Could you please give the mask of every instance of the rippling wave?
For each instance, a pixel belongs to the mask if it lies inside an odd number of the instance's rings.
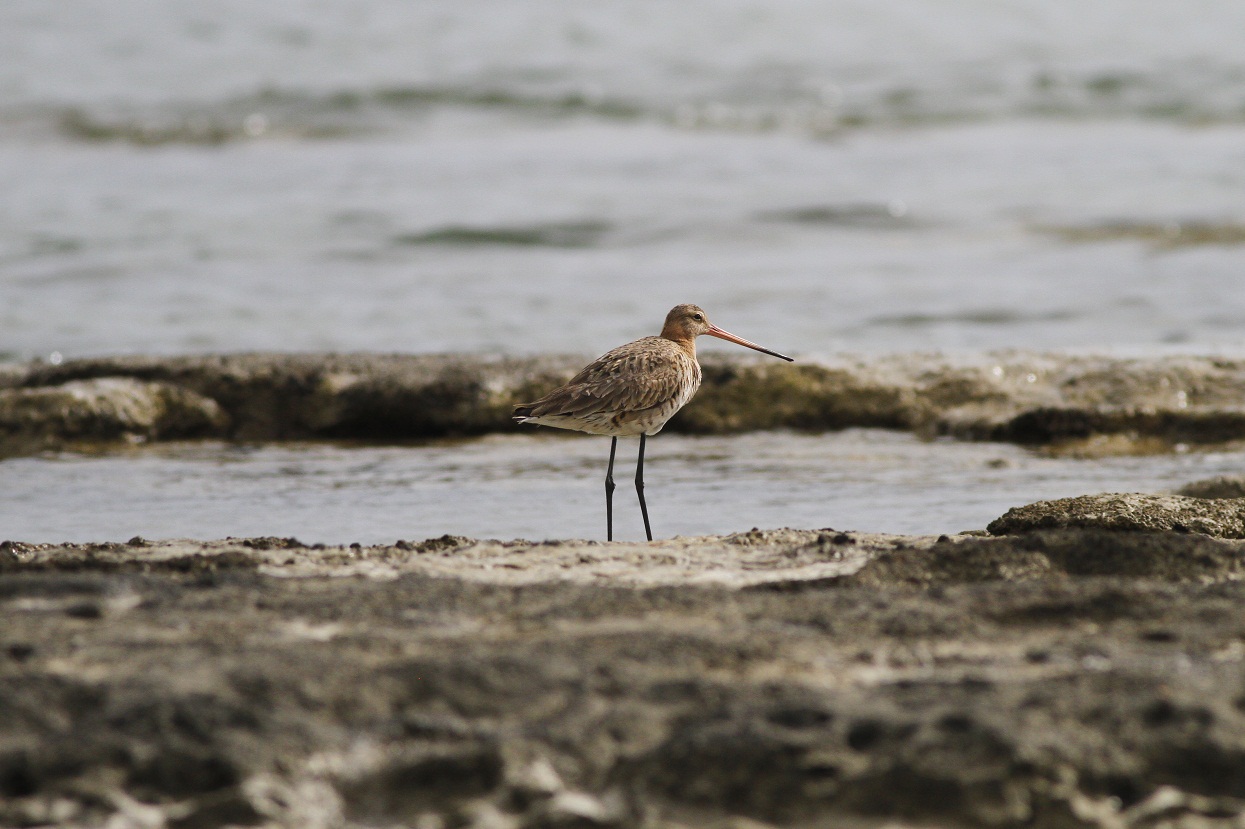
[[[531,88],[530,84],[403,85],[319,92],[269,88],[225,100],[175,101],[141,106],[123,103],[0,106],[0,131],[54,134],[79,141],[123,141],[141,145],[173,143],[210,144],[267,137],[319,140],[403,132],[417,127],[433,114],[444,109],[470,110],[523,119],[581,118],[654,122],[685,130],[733,132],[788,132],[816,137],[865,128],[951,124],[1020,117],[1069,119],[1128,118],[1186,124],[1236,124],[1245,122],[1245,69],[1236,66],[1167,66],[1146,72],[1101,70],[1076,74],[1037,68],[1017,78],[996,77],[981,69],[891,85],[841,84],[823,79],[816,70],[768,79],[728,80],[721,91],[709,96],[689,92],[648,96],[634,90],[603,92],[600,88],[564,89],[575,80],[563,78],[550,89]]]
[[[394,242],[400,245],[433,245],[466,246],[495,245],[529,247],[534,246],[545,246],[559,248],[591,247],[612,229],[610,223],[595,221],[584,221],[490,227],[460,226],[447,226],[424,232],[405,234],[395,237]]]
[[[1190,5],[1028,0],[988,5],[972,0],[687,0],[683,3],[462,0],[449,5],[392,0],[324,0],[313,5],[76,0],[63,4],[0,4],[0,177],[9,198],[0,237],[0,354],[21,356],[240,350],[596,351],[648,332],[672,303],[697,300],[724,324],[761,337],[776,330],[807,352],[996,348],[1239,348],[1245,300],[1237,289],[1245,243],[1241,149],[1245,127],[1245,4],[1215,0]]]

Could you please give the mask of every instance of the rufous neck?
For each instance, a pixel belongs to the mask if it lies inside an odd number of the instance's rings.
[[[696,346],[695,339],[680,335],[672,336],[663,331],[662,337],[671,341],[677,345],[690,355],[694,361],[696,358]]]

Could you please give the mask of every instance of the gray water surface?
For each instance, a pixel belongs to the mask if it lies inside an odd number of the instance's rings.
[[[0,513],[3,537],[32,542],[127,540],[132,537],[295,536],[305,543],[389,543],[452,534],[499,539],[604,538],[604,476],[609,440],[544,433],[405,447],[369,447],[304,444],[252,447],[217,444],[171,444],[94,457],[70,454],[0,461],[7,492]],[[980,529],[1009,508],[1040,499],[1107,491],[1165,491],[1198,479],[1245,469],[1245,452],[1199,452],[1089,460],[1046,457],[1011,445],[918,440],[907,434],[875,430],[852,430],[821,435],[776,432],[727,437],[659,436],[649,441],[646,457],[646,493],[656,537],[732,532],[783,526],[918,534]],[[616,539],[644,539],[632,481],[636,441],[621,440],[615,476]]]
[[[1148,3],[1027,0],[1007,4],[782,0],[695,0],[683,4],[475,0],[450,4],[363,0],[273,4],[71,0],[51,4],[19,1],[0,6],[0,357],[284,349],[594,354],[656,330],[669,306],[696,301],[722,326],[792,354],[998,348],[1237,348],[1243,341],[1245,248],[1245,5],[1229,0]]]

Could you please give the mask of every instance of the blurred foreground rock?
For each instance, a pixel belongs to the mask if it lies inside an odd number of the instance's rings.
[[[898,355],[868,359],[840,358],[789,365],[709,354],[703,356],[705,384],[695,400],[669,424],[673,431],[713,433],[779,428],[814,430],[866,427],[912,430],[923,435],[1018,442],[1089,454],[1165,451],[1179,444],[1227,443],[1245,438],[1245,361],[1187,356],[1141,360],[1014,353],[955,359],[934,355]],[[509,419],[511,406],[566,380],[586,361],[581,357],[509,359],[443,355],[246,354],[197,357],[120,357],[0,366],[0,453],[19,454],[114,438],[156,439],[204,436],[239,440],[334,439],[403,440],[449,435],[470,435],[516,428]],[[130,406],[163,412],[137,420],[118,412],[112,393],[90,391],[92,386],[125,384]]]
[[[1087,524],[1003,536],[905,537],[818,530],[777,530],[649,543],[503,542],[447,537],[375,547],[314,547],[274,538],[52,546],[3,543],[0,555],[0,825],[218,826],[617,827],[1241,827],[1245,814],[1245,542],[1190,532],[1118,531]]]

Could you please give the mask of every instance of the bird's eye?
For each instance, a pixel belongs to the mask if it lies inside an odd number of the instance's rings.
[[[703,315],[699,313],[697,313],[693,315],[693,319],[697,321],[702,321],[703,319]]]

